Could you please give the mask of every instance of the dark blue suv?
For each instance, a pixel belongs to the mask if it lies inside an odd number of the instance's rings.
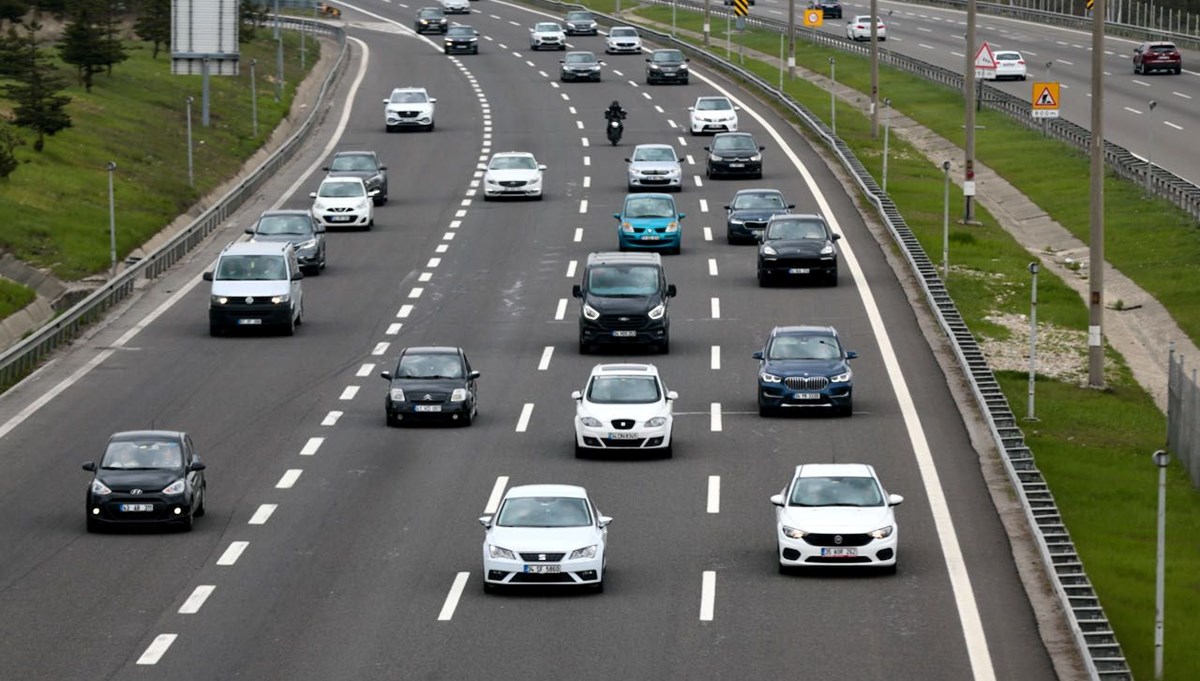
[[[853,373],[847,361],[857,357],[857,353],[843,349],[836,329],[829,326],[787,326],[773,328],[763,350],[752,354],[759,362],[757,396],[760,416],[766,416],[784,409],[804,407],[825,407],[842,416],[850,416],[853,410],[852,403]]]

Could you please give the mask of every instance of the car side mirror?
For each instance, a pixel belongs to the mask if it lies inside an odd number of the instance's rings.
[[[571,395],[572,399],[578,401],[582,399],[582,392],[578,390],[571,392]]]
[[[252,228],[246,228],[244,231],[245,234],[253,235],[256,231]]]
[[[694,107],[687,107],[687,110],[690,112],[694,111]]]
[[[538,170],[543,171],[547,170],[547,166],[543,164],[539,164],[538,166]]]
[[[702,148],[704,149],[702,150],[707,151],[711,151],[711,148],[708,146],[706,146]]]
[[[381,371],[379,375],[382,378],[386,380],[392,380],[392,373],[389,371]]]
[[[903,496],[896,494],[889,494],[888,498],[888,502],[889,506],[895,506],[901,504],[904,500]]]
[[[796,206],[796,204],[787,204],[787,208],[790,210],[795,208]]]
[[[725,205],[724,208],[727,211],[731,211],[732,209],[730,205]]]
[[[619,220],[622,218],[621,217],[620,213],[613,213],[614,220],[615,219]]]
[[[626,163],[630,163],[631,162],[629,158],[625,158],[624,160]]]
[[[668,400],[678,400],[678,393],[673,390],[668,391],[666,396]]]
[[[583,294],[581,286],[575,283],[572,288],[572,296],[575,298],[582,298]]]
[[[684,213],[679,213],[677,219],[680,220],[684,219],[686,216],[686,214]]]
[[[783,494],[777,494],[770,497],[770,502],[774,505],[778,507],[784,507]]]
[[[437,98],[432,98],[433,97],[429,98],[429,100],[430,103],[435,103],[437,102]]]
[[[613,520],[613,518],[606,516],[600,516],[597,523],[600,528],[604,528],[608,526]]]
[[[833,241],[837,241],[841,239],[842,238],[840,234],[836,233],[832,234],[832,239]]]
[[[390,103],[390,99],[386,98],[385,98],[381,101],[386,104],[389,103]]]
[[[652,62],[651,61],[651,59],[647,58],[645,61],[648,63]]]
[[[481,525],[485,527],[490,529],[492,525],[493,516],[483,516],[478,519]]]
[[[761,351],[757,351],[752,354],[752,358],[753,358],[757,360],[763,360],[763,352]]]
[[[317,192],[314,191],[309,193],[309,197],[314,199],[317,198]]]
[[[198,461],[193,461],[188,467],[188,471],[201,471],[206,469],[206,464],[202,462]]]
[[[676,285],[672,284],[668,284],[667,288],[666,293],[668,297],[676,297],[677,291]]]
[[[380,192],[381,191],[377,189],[373,189],[373,190],[368,191],[368,196],[373,198],[373,197],[377,196]]]
[[[758,148],[759,151],[763,151],[765,150],[765,146],[760,145]]]
[[[761,231],[756,231],[754,235],[756,239],[760,242],[765,242],[766,238],[766,234],[765,230]]]
[[[330,167],[329,166],[325,166],[321,168],[323,169],[321,170],[328,172],[330,171]]]
[[[482,372],[475,370],[469,372],[467,377],[469,380],[473,380],[479,378]]]
[[[300,280],[304,278],[303,272],[298,269],[292,273],[291,280],[296,281]]]
[[[317,224],[313,231],[318,234],[326,233],[328,231],[324,225]]]
[[[739,106],[734,106],[734,111],[740,111],[741,109],[741,107]]]
[[[565,64],[565,60],[564,59],[560,59],[560,64]]]
[[[86,471],[93,472],[96,470],[96,466],[95,462],[89,462],[82,463],[82,469]]]
[[[213,272],[207,271],[202,274],[202,279],[205,281],[213,281]]]
[[[846,359],[850,360],[851,359],[856,359],[858,356],[857,352],[853,351],[847,351],[846,354]]]

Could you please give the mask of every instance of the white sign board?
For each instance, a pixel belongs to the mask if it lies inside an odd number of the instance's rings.
[[[172,0],[171,40],[172,74],[201,74],[206,60],[210,75],[237,75],[239,60],[238,32],[239,28],[239,0]]]
[[[974,58],[975,77],[978,79],[993,79],[997,68],[994,54],[988,44],[985,40],[981,45]]]

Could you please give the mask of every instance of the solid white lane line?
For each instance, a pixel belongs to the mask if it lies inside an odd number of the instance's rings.
[[[378,342],[373,348],[371,353],[373,356],[377,356],[385,354],[390,346],[390,342]]]
[[[252,516],[248,522],[248,524],[255,525],[262,525],[266,523],[277,507],[277,504],[261,504]]]
[[[710,406],[710,430],[713,432],[718,432],[722,431],[722,416],[720,403],[713,402]]]
[[[302,473],[302,469],[288,469],[280,479],[276,486],[277,489],[289,489],[293,487]]]
[[[555,317],[555,321],[560,321],[564,319],[568,301],[568,300],[564,298],[559,300],[556,308]]]
[[[707,513],[714,514],[719,513],[720,503],[720,476],[716,475],[709,475],[708,480]]]
[[[1182,126],[1180,126],[1169,121],[1163,121],[1164,125],[1166,125],[1177,130],[1183,130]]]
[[[586,214],[588,205],[588,200],[583,198],[580,202],[579,213],[582,214]]]
[[[553,346],[546,346],[539,361],[538,370],[543,371],[547,370],[549,367],[554,348]]]
[[[491,515],[495,513],[503,496],[509,480],[509,476],[498,476],[483,512],[484,515]]]
[[[320,425],[325,426],[334,426],[343,414],[343,411],[329,411],[322,421]]]
[[[702,579],[702,588],[700,613],[699,617],[701,621],[712,621],[714,614],[715,588],[715,581],[716,575],[715,571],[704,571]]]
[[[715,258],[708,258],[708,269],[710,276],[718,276],[718,267],[717,262]]]
[[[711,317],[714,319],[720,319],[720,299],[714,296],[711,300]]]
[[[699,202],[700,208],[700,212],[704,213],[708,213],[708,204],[706,199],[700,199]]]
[[[721,367],[721,347],[718,345],[712,345],[711,350],[710,368],[713,370],[719,370]]]
[[[402,330],[403,324],[401,323],[392,323],[388,325],[385,331],[385,335],[393,336],[398,334]]]
[[[458,572],[448,594],[438,618],[439,621],[449,621],[452,617],[463,592],[469,577],[469,572]]]
[[[363,363],[360,367],[356,373],[356,377],[363,377],[370,376],[374,371],[376,364],[372,363]]]
[[[232,541],[222,555],[217,561],[216,565],[221,566],[230,566],[234,565],[248,546],[249,541]]]
[[[406,304],[402,305],[397,314],[397,318],[407,318],[411,313],[414,307],[412,304]]]
[[[339,397],[340,400],[353,400],[359,390],[359,386],[351,385],[352,386],[347,386]]]
[[[574,242],[581,242],[583,235],[583,228],[576,228],[574,234],[573,238]]]
[[[179,635],[171,633],[172,634],[161,634],[157,636],[139,658],[136,664],[141,665],[155,665],[167,651],[178,636]]]
[[[199,585],[178,610],[178,614],[194,614],[198,612],[205,602],[215,589],[215,585]]]
[[[711,227],[707,226],[703,227],[704,241],[712,241],[712,232]]]
[[[311,437],[306,443],[300,451],[300,455],[309,456],[315,455],[320,448],[326,438],[323,437]]]
[[[571,260],[568,264],[566,272],[566,278],[572,278],[575,276],[577,265],[577,260]]]
[[[526,432],[531,415],[534,407],[534,403],[525,403],[523,407],[514,432]]]

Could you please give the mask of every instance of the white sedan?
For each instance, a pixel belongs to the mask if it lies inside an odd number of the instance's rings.
[[[619,26],[611,28],[605,40],[605,50],[606,54],[625,53],[642,53],[642,43],[636,28],[627,26]]]
[[[442,0],[442,6],[444,14],[469,14],[471,11],[468,0]]]
[[[554,22],[538,22],[530,31],[530,50],[551,49],[566,50],[566,36],[562,27]]]
[[[496,152],[490,160],[484,175],[484,199],[489,200],[501,197],[531,197],[540,201],[543,195],[543,172],[547,166],[539,164],[531,152]]]
[[[863,41],[870,40],[871,36],[871,19],[870,15],[860,15],[855,17],[847,23],[847,38],[856,41]],[[887,41],[886,27],[880,18],[875,18],[876,24],[877,39],[880,41]]]
[[[1005,50],[995,52],[994,57],[996,67],[990,76],[996,80],[1006,79],[1027,80],[1027,67],[1021,52]]]
[[[378,190],[367,190],[361,177],[327,177],[321,184],[318,190],[309,194],[314,201],[311,211],[317,222],[327,228],[354,227],[369,229],[373,224],[373,197],[378,194]]]
[[[890,573],[896,572],[898,533],[893,507],[903,502],[902,496],[885,492],[872,466],[863,464],[804,464],[796,467],[792,478],[782,492],[769,498],[776,509],[777,555],[780,573],[786,573],[797,567],[840,565],[860,567],[880,567]]]
[[[653,364],[597,364],[593,369],[584,390],[572,392],[572,398],[577,402],[575,454],[579,459],[591,452],[632,449],[672,457],[673,401],[678,398],[677,392],[666,390]],[[649,315],[654,316],[656,308]]]
[[[738,131],[738,116],[737,112],[741,108],[735,106],[728,98],[721,96],[704,96],[698,98],[693,106],[688,108],[691,134],[696,135],[701,133],[734,132]]]
[[[499,586],[552,585],[587,585],[602,592],[607,554],[607,527],[613,518],[601,515],[584,488],[572,485],[538,484],[512,487],[506,492],[495,515],[478,518],[486,530],[482,549],[484,590],[489,593]]]

